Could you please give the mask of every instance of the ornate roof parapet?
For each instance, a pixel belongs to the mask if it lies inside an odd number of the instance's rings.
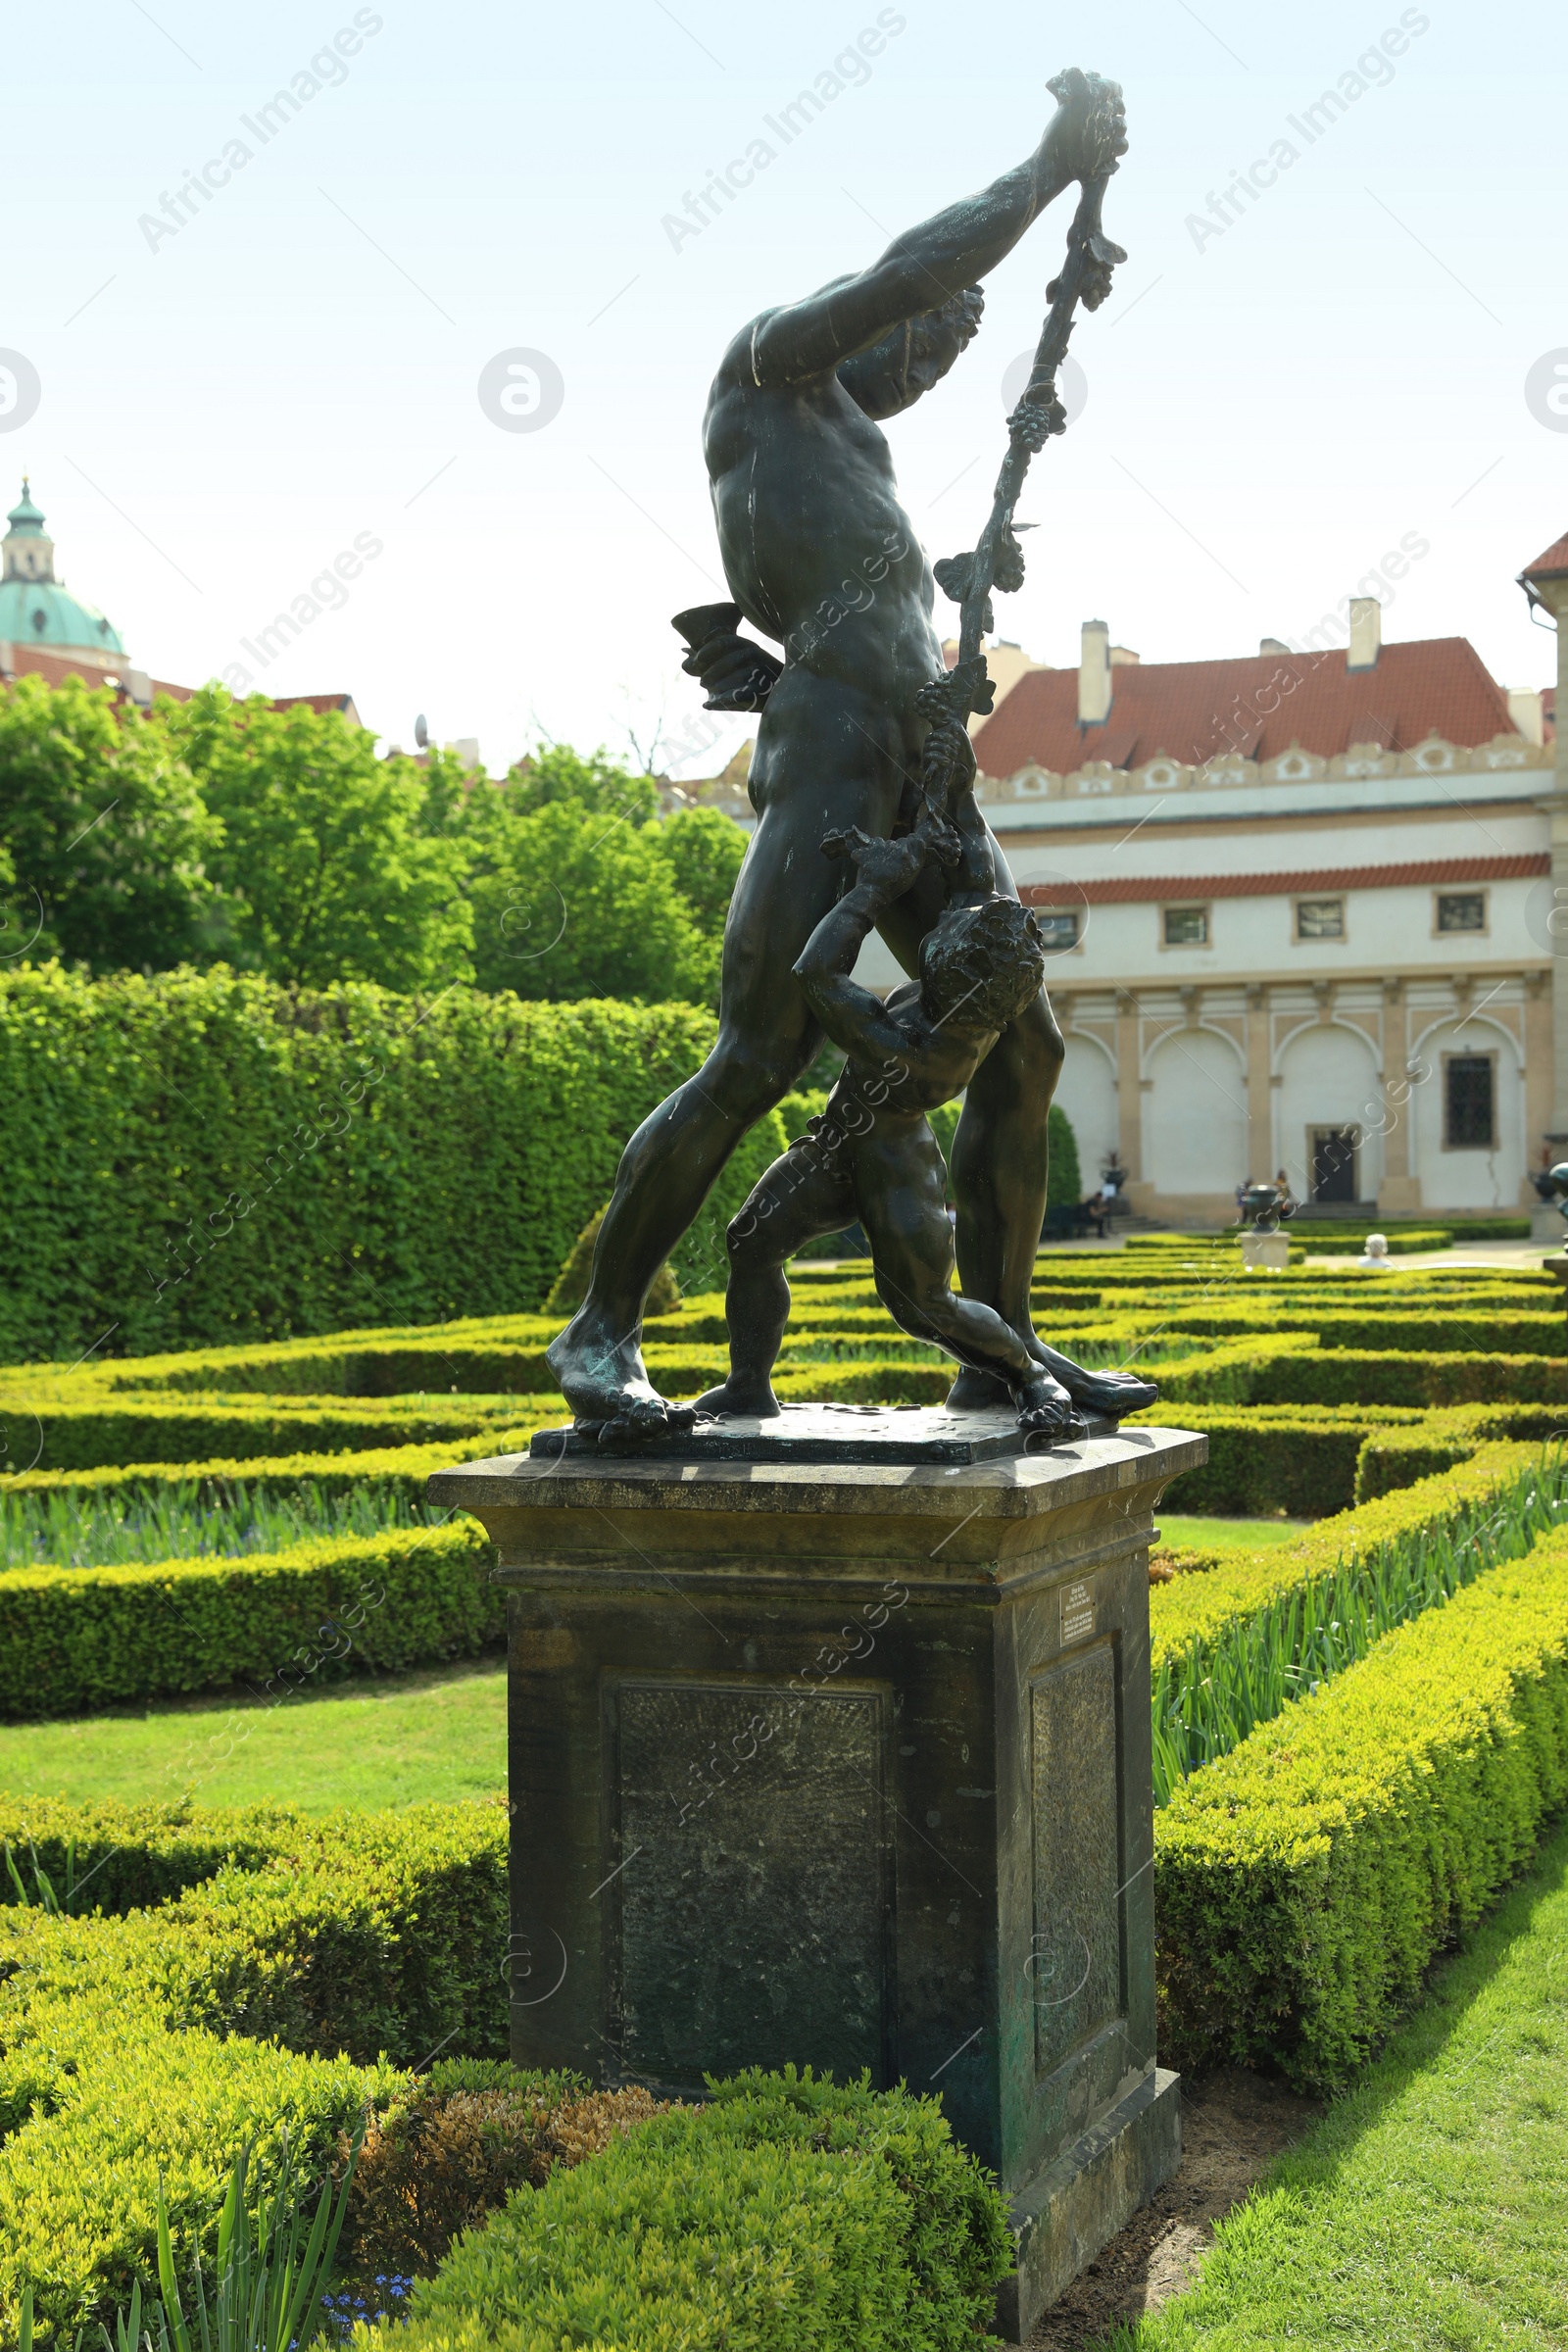
[[[1262,764],[1229,753],[1200,764],[1185,763],[1161,751],[1139,768],[1122,769],[1099,760],[1061,775],[1031,762],[1006,778],[978,777],[977,795],[989,807],[1104,796],[1209,790],[1517,769],[1551,771],[1554,747],[1535,744],[1519,734],[1504,731],[1476,747],[1455,745],[1433,733],[1409,749],[1392,748],[1375,741],[1351,744],[1346,752],[1327,760],[1296,744]]]

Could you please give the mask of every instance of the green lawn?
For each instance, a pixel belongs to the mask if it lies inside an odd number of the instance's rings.
[[[1568,1826],[1560,1824],[1536,1868],[1436,1979],[1427,1997],[1359,2082],[1268,2176],[1252,2199],[1216,2230],[1216,2244],[1194,2289],[1113,2341],[1124,2352],[1259,2352],[1265,2347],[1330,2346],[1337,2352],[1452,2352],[1568,2343]]]
[[[17,1797],[38,1794],[73,1800],[170,1800],[187,1793],[200,1805],[288,1804],[318,1812],[340,1805],[376,1810],[427,1800],[450,1802],[504,1791],[506,1784],[506,1674],[500,1660],[353,1682],[272,1706],[241,1696],[49,1724],[0,1726],[0,1788]]]
[[[1281,1518],[1253,1519],[1195,1516],[1158,1512],[1157,1521],[1162,1541],[1168,1547],[1189,1546],[1209,1549],[1238,1548],[1250,1550],[1290,1541],[1314,1522]]]

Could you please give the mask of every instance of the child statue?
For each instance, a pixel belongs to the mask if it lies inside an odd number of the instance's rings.
[[[806,1243],[858,1220],[867,1238],[878,1294],[901,1329],[1007,1385],[1022,1428],[1057,1438],[1072,1428],[1073,1399],[1049,1369],[1050,1349],[1029,1342],[989,1306],[954,1292],[955,1245],[946,1203],[946,1166],[926,1115],[964,1090],[1002,1033],[1040,993],[1045,959],[1038,924],[1016,899],[996,893],[992,843],[969,793],[962,792],[951,825],[930,811],[902,839],[871,838],[858,828],[824,838],[824,853],[848,857],[856,882],[814,929],[793,971],[818,1023],[849,1057],[821,1117],[763,1174],[728,1230],[730,1376],[697,1401],[699,1415],[778,1415],[770,1379],[791,1305],[784,1265]],[[956,869],[949,905],[922,944],[918,981],[901,984],[884,1002],[850,977],[864,940],[934,858]],[[1130,1384],[1122,1412],[1155,1399],[1153,1384]]]

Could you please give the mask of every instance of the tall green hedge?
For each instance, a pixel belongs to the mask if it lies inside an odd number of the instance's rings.
[[[539,1306],[575,1236],[610,1192],[621,1148],[642,1117],[701,1061],[715,1032],[712,1015],[691,1004],[545,1004],[453,988],[425,1000],[363,984],[298,992],[221,969],[98,981],[48,964],[0,975],[0,1360],[74,1358],[96,1344],[111,1354]],[[687,1287],[723,1279],[722,1224],[784,1140],[775,1114],[745,1140],[676,1263]]]

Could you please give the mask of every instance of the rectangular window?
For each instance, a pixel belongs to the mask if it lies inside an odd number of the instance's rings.
[[[1299,899],[1296,904],[1296,935],[1298,941],[1341,940],[1346,937],[1345,903],[1341,898]]]
[[[1047,953],[1059,953],[1076,947],[1079,940],[1079,912],[1075,909],[1037,908],[1034,912]]]
[[[1167,906],[1162,910],[1164,943],[1167,947],[1192,945],[1204,946],[1209,945],[1209,911],[1206,906]]]
[[[1447,1149],[1493,1150],[1495,1140],[1494,1117],[1494,1056],[1488,1054],[1451,1054],[1445,1057],[1445,1142]]]
[[[1440,892],[1437,897],[1437,933],[1484,933],[1487,929],[1486,893],[1481,891]]]

